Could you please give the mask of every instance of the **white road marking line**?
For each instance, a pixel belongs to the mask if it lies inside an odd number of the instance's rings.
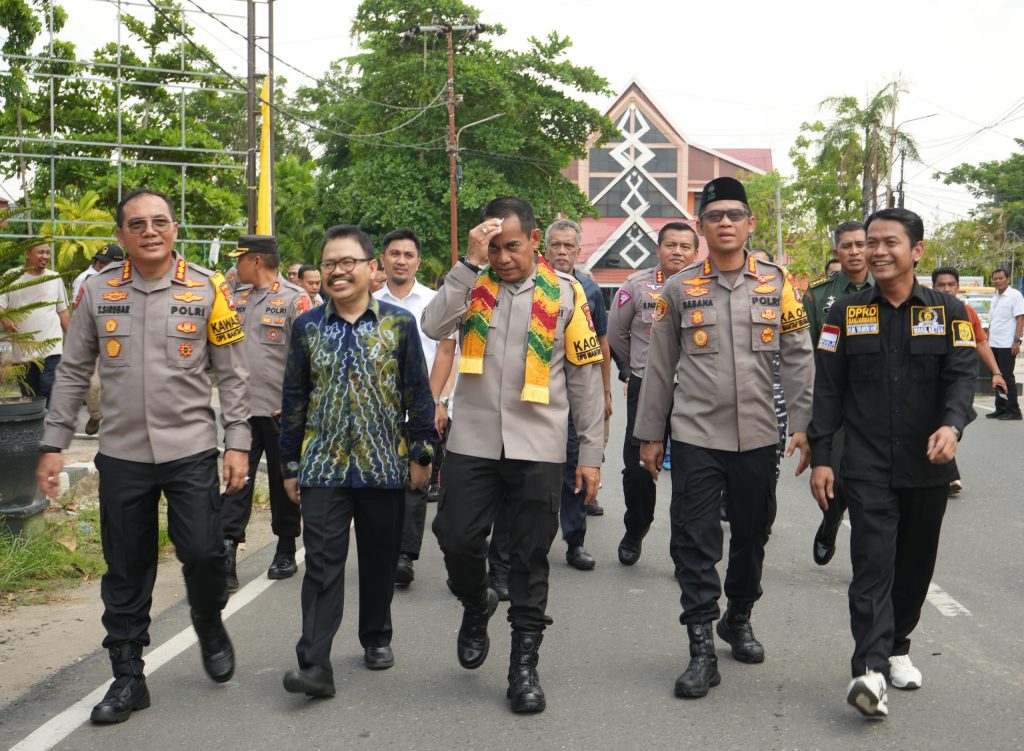
[[[109,680],[86,696],[38,728],[13,747],[9,751],[47,751],[61,742],[80,726],[89,720],[92,707],[102,699],[109,685]],[[146,674],[150,675],[197,642],[195,631],[189,626],[152,651],[145,654]],[[222,618],[226,620],[253,601],[275,582],[264,575],[258,577],[232,596],[222,613]],[[301,549],[296,552],[296,564],[301,565],[304,560],[305,550]]]
[[[933,581],[930,585],[926,600],[939,610],[941,614],[952,617],[961,615],[968,616],[972,616],[971,612],[943,590]]]

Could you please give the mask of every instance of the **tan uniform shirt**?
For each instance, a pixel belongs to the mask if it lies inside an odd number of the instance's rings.
[[[565,359],[565,328],[574,308],[575,297],[570,276],[557,271],[560,285],[560,303],[549,377],[549,405],[522,401],[534,283],[532,275],[518,287],[502,282],[490,322],[482,374],[460,374],[454,396],[455,414],[446,450],[475,457],[497,460],[504,456],[511,459],[560,463],[565,461],[570,406],[580,442],[579,466],[599,467],[603,459],[603,388],[600,368],[592,364],[576,366]],[[478,276],[461,262],[455,266],[422,315],[422,329],[436,341],[461,331],[469,305],[469,294]]]
[[[656,309],[666,281],[663,270],[659,267],[641,270],[629,276],[619,289],[612,303],[608,327],[608,343],[619,362],[627,362],[632,370],[642,376],[647,360],[652,326],[655,320]]]
[[[723,451],[746,451],[777,444],[779,440],[773,393],[775,354],[781,354],[781,372],[791,432],[805,432],[810,419],[814,366],[806,313],[783,270],[773,264],[749,257],[733,284],[707,260],[691,265],[672,278],[663,291],[664,305],[654,326],[646,372],[640,396],[634,434],[639,440],[662,441],[666,418],[671,412],[671,435],[674,440]]]
[[[293,322],[297,317],[312,307],[304,289],[288,282],[279,275],[270,286],[258,289],[250,285],[240,285],[235,293],[235,306],[245,334],[242,344],[249,370],[248,388],[251,416],[270,416],[281,407],[283,380]]]
[[[170,271],[161,279],[147,280],[132,271],[130,262],[112,266],[86,281],[72,321],[51,397],[42,443],[65,449],[71,444],[78,414],[98,357],[103,391],[99,452],[115,458],[142,463],[165,463],[217,447],[211,384],[204,371],[209,361],[217,378],[225,448],[248,451],[250,444],[247,366],[239,338],[241,334],[224,278],[175,256]]]

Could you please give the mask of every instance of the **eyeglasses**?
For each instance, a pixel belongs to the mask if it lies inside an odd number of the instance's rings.
[[[344,272],[350,272],[360,263],[368,262],[375,259],[369,258],[354,258],[348,257],[336,261],[332,260],[322,261],[320,265],[321,270],[326,274],[332,273],[336,268]]]
[[[126,224],[126,228],[131,234],[140,235],[144,233],[148,226],[152,226],[153,230],[161,234],[167,232],[171,227],[172,223],[170,219],[166,217],[158,216],[151,220],[141,219],[133,219]]]
[[[738,222],[750,216],[750,212],[743,209],[731,209],[727,210],[709,210],[701,214],[700,218],[711,223],[717,223],[726,217],[732,222]]]
[[[564,242],[550,242],[547,247],[550,249],[555,251],[564,249],[569,252],[576,250],[579,246],[575,243]]]

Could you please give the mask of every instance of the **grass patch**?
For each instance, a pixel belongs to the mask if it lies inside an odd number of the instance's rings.
[[[0,535],[0,604],[39,604],[54,600],[61,592],[101,576],[107,570],[102,551],[99,511],[95,506],[73,514],[61,511],[46,514],[46,529],[44,534],[34,539],[15,537],[8,533]],[[171,546],[166,527],[166,501],[161,499],[159,521],[159,546],[162,557]]]

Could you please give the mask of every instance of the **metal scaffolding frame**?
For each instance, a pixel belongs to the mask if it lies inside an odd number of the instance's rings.
[[[223,226],[191,223],[186,193],[186,175],[208,170],[211,177],[224,172],[246,172],[249,154],[248,150],[203,148],[189,145],[186,129],[187,93],[200,91],[241,98],[238,108],[239,122],[244,123],[247,89],[210,85],[209,79],[225,80],[225,76],[212,72],[187,70],[185,25],[190,17],[204,15],[245,21],[248,16],[228,13],[209,14],[197,5],[194,9],[122,0],[94,0],[116,7],[117,62],[88,59],[70,60],[56,57],[53,4],[48,4],[45,51],[37,55],[3,55],[4,68],[0,70],[0,76],[14,75],[8,61],[19,61],[36,65],[56,63],[82,70],[81,74],[58,73],[37,69],[25,72],[27,82],[47,86],[49,94],[49,137],[0,134],[0,158],[24,159],[30,163],[48,165],[50,182],[48,196],[50,226],[56,228],[62,225],[70,230],[52,236],[53,240],[114,240],[114,222],[67,221],[59,219],[55,206],[57,165],[63,161],[106,162],[116,172],[118,199],[125,193],[124,167],[149,165],[178,168],[177,217],[183,231],[179,233],[178,248],[191,260],[208,264],[212,245],[233,246],[238,235],[246,231],[244,208],[238,224]],[[116,87],[117,129],[114,141],[55,137],[57,119],[56,82],[62,80],[95,82]],[[179,67],[175,69],[131,65],[123,62],[124,9],[131,6],[172,10],[179,15]],[[147,87],[171,90],[180,101],[180,133],[175,146],[124,141],[123,105],[131,102],[131,90]],[[47,219],[34,210],[31,217],[13,217],[4,235],[10,239],[36,236],[31,225]],[[182,80],[171,83],[157,83],[124,78],[126,73],[141,72],[180,76]],[[109,226],[109,236],[75,234],[75,225]],[[245,40],[238,44],[239,52],[245,52]],[[201,155],[222,157],[203,161]],[[103,206],[112,214],[115,207]]]

